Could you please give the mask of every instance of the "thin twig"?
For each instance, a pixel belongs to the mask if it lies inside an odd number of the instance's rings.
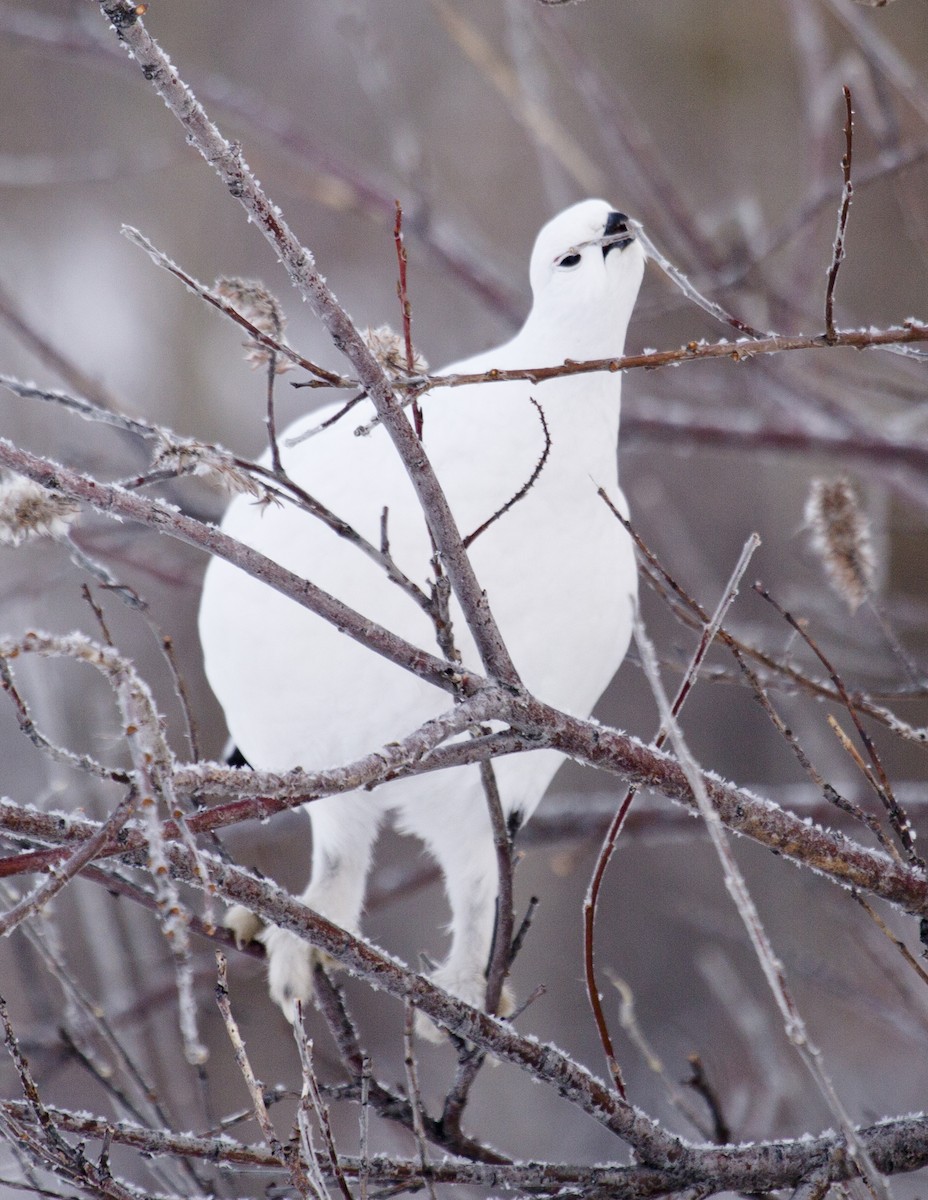
[[[543,409],[535,397],[529,396],[529,400],[537,410],[541,424],[545,442],[543,449],[536,465],[528,479],[519,490],[477,528],[462,539],[466,549],[495,522],[525,497],[534,485],[546,465],[552,444],[549,430]]]
[[[313,375],[317,381],[334,388],[349,388],[355,386],[352,380],[327,370],[305,358],[290,347],[278,336],[272,336],[259,329],[232,305],[212,289],[200,282],[168,257],[137,229],[126,225],[120,230],[126,238],[145,252],[155,264],[176,277],[192,292],[247,332],[250,338],[270,352],[270,357],[283,356]]]
[[[317,965],[314,972],[314,987],[315,995],[344,1067],[360,1100],[365,1094],[370,1107],[381,1117],[396,1122],[412,1133],[414,1128],[411,1101],[388,1088],[373,1075],[370,1060],[361,1045],[356,1028],[345,1006],[343,995],[321,965]],[[446,1129],[439,1121],[420,1113],[426,1139],[446,1151],[482,1161],[501,1163],[510,1160],[459,1132]]]
[[[312,1186],[298,1152],[294,1146],[284,1146],[277,1135],[267,1110],[264,1095],[264,1088],[255,1075],[236,1021],[232,1012],[228,987],[227,962],[223,954],[217,950],[216,957],[217,969],[216,1002],[222,1016],[235,1058],[251,1099],[255,1118],[269,1149],[280,1164],[288,1170],[293,1187],[306,1200],[320,1200]]]
[[[42,1101],[28,1062],[21,1049],[11,1022],[5,1001],[0,996],[0,1017],[4,1030],[4,1039],[17,1072],[30,1114],[41,1131],[42,1141],[38,1144],[22,1139],[38,1165],[55,1170],[62,1179],[85,1188],[91,1188],[94,1194],[116,1200],[137,1200],[136,1195],[116,1181],[110,1174],[85,1156],[82,1143],[73,1148],[61,1134],[55,1117]]]
[[[130,775],[124,770],[106,767],[87,754],[78,754],[68,749],[55,745],[38,727],[33,720],[29,706],[17,687],[7,657],[0,653],[0,685],[12,701],[18,725],[22,731],[37,748],[47,754],[55,761],[101,778],[124,785],[130,782]]]
[[[268,354],[266,373],[266,425],[271,456],[272,470],[275,476],[282,478],[285,474],[281,459],[277,433],[274,393],[275,382],[277,375],[277,349],[271,349]]]
[[[424,1111],[419,1083],[415,1053],[414,1034],[415,1011],[412,1005],[407,1001],[404,1007],[404,1027],[403,1031],[404,1065],[406,1080],[406,1088],[411,1107],[414,1133],[422,1172],[426,1182],[430,1200],[437,1200],[430,1173],[430,1163],[426,1147],[423,1117]]]
[[[116,838],[135,811],[139,796],[135,788],[130,787],[108,818],[102,823],[94,836],[81,843],[61,864],[57,864],[48,878],[0,917],[0,936],[6,936],[23,921],[39,912],[98,855],[111,840]]]
[[[583,930],[584,966],[587,995],[609,1069],[620,1095],[625,1096],[624,1084],[603,1008],[595,971],[595,923],[598,900],[605,874],[638,787],[634,785],[629,788],[612,821],[601,846],[583,905]],[[672,706],[673,716],[677,716],[696,680],[705,657],[719,632],[724,614],[737,595],[741,577],[761,539],[754,533],[747,541],[722,603],[718,622],[707,618],[701,632],[699,644],[687,667]],[[631,534],[630,524],[617,509],[604,489],[600,488],[598,494],[610,510]],[[668,729],[662,724],[652,744],[656,750],[662,747],[668,735]]]
[[[739,868],[731,851],[723,826],[707,792],[703,776],[691,754],[675,719],[661,681],[653,647],[636,613],[635,636],[641,661],[676,754],[690,781],[699,810],[708,830],[723,870],[725,881],[783,1019],[786,1034],[797,1050],[830,1110],[837,1120],[847,1143],[847,1149],[872,1193],[881,1200],[890,1200],[887,1186],[867,1149],[857,1136],[854,1126],[824,1067],[820,1050],[810,1039],[804,1022],[788,987],[782,964],[776,956]]]
[[[892,787],[874,743],[861,720],[856,705],[851,698],[840,676],[803,623],[796,620],[791,613],[784,609],[760,583],[755,583],[754,590],[776,610],[780,615],[798,634],[819,660],[829,675],[836,690],[847,710],[870,759],[876,776],[867,776],[876,786],[877,793],[886,810],[888,819],[902,846],[911,865],[924,872],[925,865],[915,848],[914,832],[908,817],[895,798]]]
[[[690,281],[655,245],[639,222],[632,222],[638,237],[649,259],[653,260],[686,297],[717,320],[754,339],[762,339],[769,335],[728,312],[718,303],[703,296]]]
[[[704,1119],[698,1114],[681,1088],[669,1075],[660,1057],[652,1046],[641,1027],[636,1014],[634,994],[628,982],[607,969],[606,973],[619,995],[619,1023],[631,1043],[636,1049],[649,1070],[658,1076],[664,1085],[669,1101],[693,1126],[704,1140],[710,1140],[710,1131]]]
[[[852,895],[884,935],[897,949],[905,961],[916,973],[923,984],[928,984],[928,972],[921,965],[902,940],[897,937],[879,915],[861,894],[855,890]]]
[[[408,292],[407,272],[408,258],[402,231],[403,211],[398,199],[395,206],[395,220],[393,233],[398,267],[397,295],[400,302],[405,355],[405,362],[407,373],[412,376],[415,370],[415,354],[413,346],[411,327],[412,312]],[[423,413],[416,394],[413,394],[411,402],[413,422],[417,437],[421,440],[423,435]]]
[[[304,1141],[304,1157],[308,1163],[315,1163],[319,1180],[323,1180],[323,1171],[313,1148],[306,1109],[312,1110],[322,1136],[330,1171],[344,1200],[354,1200],[341,1167],[327,1108],[321,1095],[313,1061],[313,1043],[306,1035],[303,1023],[302,1003],[298,1002],[298,1019],[292,1025],[300,1059],[303,1083],[299,1111],[300,1134]],[[318,1189],[320,1200],[328,1200],[324,1185]]]
[[[825,297],[825,337],[830,344],[834,344],[837,336],[834,323],[834,292],[838,274],[845,255],[845,241],[848,217],[853,194],[852,172],[853,150],[853,121],[852,98],[850,90],[845,84],[843,91],[846,110],[845,137],[845,152],[842,158],[843,187],[831,264],[828,271]]]
[[[365,1054],[362,1059],[360,1083],[359,1144],[360,1170],[358,1176],[359,1200],[368,1200],[368,1184],[370,1172],[370,1103],[371,1061]]]
[[[149,611],[145,611],[142,616],[158,643],[169,669],[183,718],[187,741],[192,759],[195,763],[201,758],[197,726],[189,691],[177,660],[172,636],[164,632],[151,616]]]
[[[841,746],[851,759],[869,786],[877,796],[881,798],[881,786],[874,776],[871,768],[864,761],[860,753],[853,744],[850,738],[833,715],[828,713],[827,720],[829,726],[835,734]],[[879,839],[881,844],[897,861],[901,861],[900,851],[884,833]],[[845,811],[852,811],[858,807],[848,805]],[[868,827],[874,827],[868,822]]]
[[[488,809],[497,863],[498,885],[495,922],[488,966],[484,1007],[490,1015],[498,1013],[503,996],[506,977],[514,957],[513,857],[511,836],[504,814],[495,775],[490,760],[480,763],[481,781]],[[443,1129],[454,1135],[460,1134],[461,1123],[471,1088],[485,1060],[485,1053],[463,1040],[457,1040],[458,1064],[454,1080],[445,1099],[440,1121]]]
[[[785,740],[803,769],[828,802],[862,823],[870,830],[884,848],[898,861],[899,856],[876,819],[856,804],[846,798],[817,770],[795,734],[778,713],[756,671],[752,669],[747,660],[749,656],[757,657],[768,666],[785,671],[797,683],[809,687],[813,684],[793,669],[773,662],[768,656],[758,654],[721,627],[716,637],[730,649],[742,675],[747,681],[761,707],[781,737]],[[705,611],[661,564],[639,535],[621,515],[617,514],[634,540],[646,563],[646,575],[654,582],[650,572],[654,572],[703,624],[709,619]],[[665,591],[659,589],[661,595],[668,600]],[[816,693],[821,695],[821,688],[815,688]]]
[[[684,1083],[701,1096],[710,1112],[713,1124],[713,1141],[720,1145],[728,1144],[732,1140],[730,1128],[725,1118],[719,1097],[707,1078],[701,1057],[694,1053],[687,1056],[692,1071],[690,1077]]]
[[[708,619],[706,612],[664,567],[628,520],[615,510],[616,516],[630,534],[644,561],[645,577],[666,600],[677,618],[687,625],[701,630]],[[841,701],[841,695],[835,687],[804,673],[788,662],[778,660],[768,653],[735,637],[723,627],[718,634],[718,639],[730,650],[741,665],[740,656],[755,661],[783,682],[784,687],[794,685],[816,698]],[[861,693],[854,692],[853,703],[862,712],[884,725],[897,736],[922,744],[928,743],[928,728],[916,728],[901,720],[898,716]],[[668,596],[662,589],[663,582],[673,596]]]
[[[485,1000],[486,1011],[492,1015],[499,1011],[507,974],[512,961],[512,950],[514,929],[513,882],[513,848],[492,763],[486,759],[480,763],[480,777],[489,813],[498,870],[498,889],[494,935],[488,967]]]

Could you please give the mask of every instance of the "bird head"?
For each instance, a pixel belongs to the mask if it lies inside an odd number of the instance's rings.
[[[603,200],[590,199],[571,206],[549,221],[538,234],[531,259],[530,276],[534,303],[524,331],[532,331],[534,341],[544,331],[550,338],[553,353],[571,357],[605,357],[622,354],[627,326],[643,275],[645,255],[630,220]]]

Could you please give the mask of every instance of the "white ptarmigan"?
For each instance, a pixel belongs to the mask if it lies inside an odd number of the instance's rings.
[[[424,446],[463,536],[475,530],[525,487],[550,441],[546,462],[529,490],[471,543],[470,558],[516,667],[530,693],[575,715],[588,715],[625,657],[638,595],[631,539],[596,493],[602,485],[622,512],[627,508],[617,483],[621,375],[604,371],[546,380],[489,383],[434,390],[422,398]],[[222,560],[213,558],[206,573],[199,623],[208,679],[223,707],[231,735],[249,763],[263,769],[319,768],[352,760],[404,735],[449,707],[448,695],[359,645],[323,620]],[[400,830],[420,836],[441,867],[452,915],[450,950],[434,981],[476,1007],[483,1005],[497,894],[497,864],[478,767],[467,766],[392,782],[375,791],[341,795],[307,805],[312,824],[312,878],[301,898],[307,905],[348,930],[357,931],[373,846],[382,817],[392,810]],[[530,263],[533,309],[512,341],[447,368],[445,373],[540,367],[620,356],[644,269],[644,253],[626,217],[601,200],[587,200],[565,210],[540,229]],[[353,431],[374,415],[368,400],[326,430],[289,448],[286,444],[337,411],[337,403],[299,419],[281,438],[283,465],[291,478],[375,545],[380,545],[382,512],[387,508],[390,555],[407,577],[428,590],[432,548],[418,501],[388,434],[380,425],[361,438]],[[435,650],[435,631],[429,617],[370,557],[296,506],[259,506],[243,495],[230,504],[221,528],[413,643]],[[504,812],[514,827],[530,818],[562,760],[555,751],[543,750],[500,758],[494,763]],[[270,993],[287,1015],[312,993],[313,950],[288,931],[270,927],[260,934],[267,948]],[[479,671],[480,662],[462,615],[452,600],[453,629],[465,666]],[[242,935],[260,928],[245,910],[232,909],[227,923]]]

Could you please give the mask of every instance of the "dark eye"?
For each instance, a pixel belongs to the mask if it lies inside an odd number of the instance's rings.
[[[574,252],[566,255],[558,261],[557,266],[570,269],[577,266],[581,260],[581,254]]]

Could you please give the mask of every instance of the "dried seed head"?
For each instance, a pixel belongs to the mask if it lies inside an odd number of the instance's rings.
[[[0,482],[0,544],[18,546],[29,540],[44,537],[60,538],[66,536],[70,527],[80,515],[80,504],[59,495],[23,476],[13,475]]]
[[[216,295],[232,307],[262,334],[286,346],[284,334],[286,319],[279,301],[262,283],[231,277],[220,277],[216,282],[213,289]],[[269,365],[272,351],[267,347],[250,339],[242,344],[246,350],[245,360],[254,368]],[[277,374],[293,369],[294,365],[289,359],[278,357],[275,368]]]
[[[843,477],[833,480],[813,479],[805,511],[806,524],[810,531],[812,547],[821,559],[830,583],[847,604],[853,613],[872,589],[875,567],[869,520],[860,508],[858,498],[849,480]]]
[[[170,437],[162,433],[152,459],[152,468],[157,471],[167,471],[180,475],[196,475],[202,477],[232,493],[243,493],[251,495],[258,500],[266,500],[267,490],[245,470],[235,462],[232,455],[223,448],[200,443],[190,439]]]
[[[369,328],[361,335],[371,352],[389,374],[395,376],[408,377],[410,373],[407,367],[404,338],[386,325],[375,328]],[[424,374],[428,369],[428,364],[424,357],[414,350],[413,355],[412,375]]]

